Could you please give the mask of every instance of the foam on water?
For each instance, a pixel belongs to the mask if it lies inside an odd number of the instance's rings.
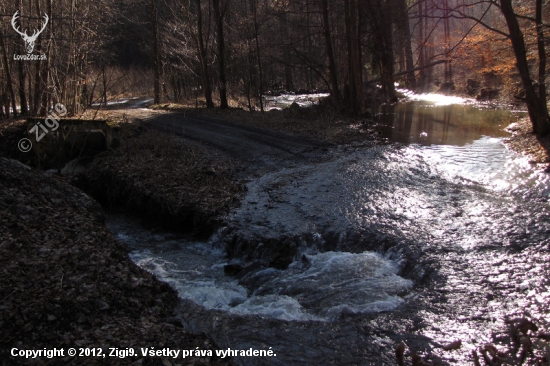
[[[250,273],[239,282],[233,277],[224,275],[224,267],[227,263],[224,250],[218,246],[216,237],[210,242],[196,242],[174,238],[168,233],[154,233],[125,218],[118,217],[109,219],[108,225],[120,241],[125,243],[131,251],[130,255],[133,261],[176,289],[180,297],[209,310],[220,310],[236,315],[256,315],[288,321],[323,321],[338,317],[341,313],[360,313],[385,311],[395,309],[403,300],[397,295],[410,289],[412,282],[398,276],[398,267],[396,263],[374,253],[327,252],[322,254],[310,249],[305,259],[295,262],[286,270],[268,268]]]
[[[246,288],[242,286],[234,279],[223,274],[224,257],[216,252],[209,252],[210,258],[205,260],[203,247],[197,252],[199,245],[194,244],[175,252],[154,253],[149,250],[135,251],[130,255],[136,263],[176,289],[181,298],[190,300],[207,309],[220,310],[240,315],[259,315],[282,320],[294,320],[301,321],[314,320],[319,321],[337,317],[343,313],[362,313],[394,310],[403,301],[397,294],[409,290],[412,285],[411,281],[403,279],[397,275],[398,268],[395,263],[373,253],[363,253],[329,252],[308,256],[309,263],[305,265],[297,262],[284,271],[269,268],[258,272],[252,273],[247,277],[264,278],[266,282],[260,281],[261,285],[249,297]]]
[[[306,312],[300,303],[293,297],[282,295],[268,295],[264,296],[252,296],[244,302],[229,310],[229,313],[241,315],[260,315],[272,318],[291,321],[294,320],[304,321],[309,320],[315,320],[320,321],[325,319],[312,315]]]
[[[281,110],[290,107],[291,104],[296,103],[301,107],[309,107],[318,103],[320,99],[328,97],[330,95],[327,93],[316,93],[314,94],[283,94],[279,96],[264,96],[265,102],[265,109],[269,111],[270,110]]]
[[[161,234],[152,234],[132,223],[123,228],[120,224],[116,229],[118,239],[126,243],[132,250],[131,257],[138,265],[151,272],[177,290],[181,298],[190,300],[207,309],[226,311],[238,315],[257,315],[284,320],[325,320],[336,317],[343,313],[359,313],[385,311],[395,309],[402,301],[398,294],[410,289],[412,282],[397,276],[398,265],[374,253],[331,252],[308,255],[306,261],[294,262],[286,271],[269,268],[250,273],[243,279],[243,283],[255,282],[256,286],[246,288],[232,277],[224,275],[223,268],[227,262],[222,251],[213,244],[171,239]]]
[[[395,295],[411,290],[412,282],[397,275],[398,269],[396,264],[375,253],[326,252],[307,257],[308,264],[296,263],[278,276],[260,286],[254,293],[255,295],[276,294],[294,297],[308,311],[316,315],[327,318],[336,317],[343,312],[352,313],[360,313],[386,311],[393,310],[402,302],[401,298]]]
[[[247,301],[247,291],[234,280],[224,275],[222,266],[224,259],[222,253],[217,250],[212,250],[204,243],[187,243],[183,242],[180,250],[176,250],[152,253],[148,250],[131,252],[131,258],[140,266],[156,275],[160,279],[168,283],[177,290],[181,298],[190,300],[208,309],[213,309],[227,311],[234,305]]]

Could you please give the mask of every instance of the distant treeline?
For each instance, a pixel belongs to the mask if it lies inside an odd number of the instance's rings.
[[[0,0],[0,49],[0,115],[43,114],[56,102],[64,103],[72,114],[93,103],[124,95],[153,94],[155,102],[168,101],[179,102],[199,98],[209,107],[237,106],[263,109],[262,96],[271,91],[329,91],[333,102],[351,113],[362,113],[368,106],[368,96],[373,93],[387,100],[396,100],[395,81],[411,89],[476,92],[471,86],[503,90],[513,94],[521,92],[527,100],[540,100],[533,109],[540,118],[545,112],[541,100],[545,97],[545,60],[540,57],[544,54],[547,7],[541,0],[514,2],[514,9],[510,0],[212,0],[27,0]],[[29,41],[42,29],[29,53]]]

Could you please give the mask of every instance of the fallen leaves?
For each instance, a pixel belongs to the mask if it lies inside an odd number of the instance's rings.
[[[550,361],[549,345],[544,341],[548,341],[550,337],[547,333],[541,332],[537,334],[539,328],[531,319],[523,318],[517,318],[507,319],[506,323],[508,326],[508,342],[498,348],[493,344],[486,344],[478,348],[471,351],[471,360],[473,365],[478,366],[531,365],[547,365]],[[401,342],[395,346],[395,353],[396,361],[399,366],[405,366],[406,356],[410,356],[412,365],[414,366],[431,365],[442,365],[441,360],[431,352],[422,356],[418,354],[411,348],[407,351],[405,343]],[[462,348],[462,340],[456,340],[447,344],[440,346],[442,350],[449,352]],[[546,343],[535,344],[542,341]]]
[[[109,207],[119,205],[175,229],[193,232],[208,237],[217,226],[221,215],[234,205],[244,188],[234,177],[236,166],[227,158],[210,151],[198,144],[194,144],[176,137],[153,131],[149,131],[135,124],[121,125],[121,147],[101,156],[94,161],[88,171],[74,178],[74,183]]]
[[[546,164],[550,163],[550,135],[543,138],[538,137],[532,133],[532,125],[529,118],[524,118],[506,128],[508,132],[512,133],[511,137],[505,140],[506,145],[512,150],[520,154],[526,155],[530,159],[532,163],[539,164]]]
[[[178,301],[176,293],[167,285],[159,282],[151,275],[131,262],[125,250],[112,237],[103,224],[103,212],[99,204],[75,188],[49,175],[25,169],[15,162],[0,157],[0,359],[10,359],[6,353],[13,347],[28,349],[71,347],[132,347],[165,345],[176,348],[194,348],[198,342],[206,342],[204,336],[194,336],[182,330],[167,332],[165,324],[174,317],[173,310]],[[75,363],[72,357],[49,359],[49,365]],[[161,365],[162,361],[156,358],[146,358],[141,361],[143,365]],[[93,358],[78,359],[78,364],[89,365],[103,363]],[[140,362],[134,358],[116,361],[120,365]],[[199,364],[217,364],[215,360],[195,361]],[[24,359],[11,360],[19,364],[26,364]]]

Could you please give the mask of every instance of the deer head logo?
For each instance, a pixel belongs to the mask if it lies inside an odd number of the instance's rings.
[[[39,31],[35,30],[32,36],[27,36],[27,29],[23,32],[20,31],[18,26],[16,25],[16,21],[18,17],[18,10],[12,17],[11,23],[12,27],[17,33],[21,35],[25,43],[25,48],[28,54],[32,53],[34,49],[36,38],[41,34],[48,24],[49,18],[47,14],[44,15],[44,22],[42,27]]]

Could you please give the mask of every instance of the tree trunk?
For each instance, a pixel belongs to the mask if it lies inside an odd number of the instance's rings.
[[[398,35],[400,39],[402,50],[400,50],[404,55],[404,61],[405,67],[401,68],[400,72],[414,69],[414,64],[411,40],[411,35],[409,21],[409,17],[407,11],[407,5],[406,0],[396,0],[395,4],[397,11],[398,18],[396,21]],[[406,86],[411,89],[416,89],[416,81],[414,73],[406,73]]]
[[[7,54],[7,50],[5,46],[4,40],[4,36],[0,33],[0,46],[2,49],[2,56],[4,64],[5,73],[6,75],[7,87],[11,101],[13,114],[14,116],[17,114],[15,94],[11,77],[8,60]],[[8,107],[8,111],[10,110],[6,103],[6,107]]]
[[[51,96],[48,84],[49,82],[50,74],[51,56],[53,28],[53,23],[54,22],[50,21],[46,29],[47,34],[46,35],[47,42],[46,43],[46,59],[44,63],[45,65],[42,69],[40,73],[40,82],[43,86],[41,105],[39,109],[39,114],[44,117],[47,116]],[[47,7],[47,13],[52,15],[52,0],[48,0]]]
[[[349,98],[348,102],[352,113],[355,114],[362,112],[363,108],[363,87],[360,52],[358,38],[358,18],[359,6],[355,0],[345,0],[344,4],[345,10],[345,17],[346,35],[348,54],[348,74]]]
[[[293,82],[291,62],[291,56],[290,49],[288,45],[289,41],[288,30],[288,25],[286,19],[286,12],[281,15],[282,21],[280,22],[281,32],[284,44],[283,45],[283,58],[284,62],[285,84],[285,88],[288,92],[294,90],[294,86]]]
[[[225,49],[224,26],[224,19],[227,8],[227,1],[223,5],[223,9],[220,9],[220,0],[213,0],[212,5],[213,3],[214,12],[217,24],[218,61],[219,73],[219,82],[220,104],[220,108],[224,109],[228,107],[227,94],[227,90],[226,88],[227,82],[225,60]]]
[[[425,49],[424,30],[423,5],[422,0],[418,1],[418,24],[417,22],[418,28],[418,67],[420,68],[419,77],[419,86],[421,90],[425,88],[425,69],[422,67],[426,64],[425,55],[424,47]]]
[[[411,70],[414,66],[412,47],[411,43],[412,43],[408,14],[406,10],[407,8],[406,0],[397,0],[401,4],[402,24],[405,49],[406,69]],[[416,89],[416,81],[414,73],[408,73],[407,80],[407,87],[412,89]]]
[[[24,66],[22,62],[18,62],[19,86],[19,94],[20,100],[21,114],[25,115],[28,114],[28,105],[26,93],[25,89],[26,85],[26,72]],[[23,1],[19,0],[19,14],[22,14],[22,2]],[[20,45],[18,49],[21,55],[21,46]]]
[[[423,10],[424,12],[422,17],[424,21],[424,35],[425,39],[423,41],[424,63],[427,63],[431,61],[431,55],[433,51],[433,47],[429,47],[426,45],[430,44],[430,41],[432,34],[430,27],[431,20],[428,7],[428,2],[425,2]],[[424,71],[424,77],[423,84],[424,88],[430,89],[430,85],[432,81],[433,69],[427,67]]]
[[[546,54],[545,49],[543,28],[542,13],[542,0],[536,0],[536,13],[537,35],[537,41],[539,62],[538,71],[539,94],[538,95],[541,102],[541,114],[546,118],[545,122],[546,126],[542,128],[542,134],[548,134],[550,129],[548,117],[547,97],[546,88]],[[545,128],[548,131],[544,132]]]
[[[36,115],[39,111],[40,107],[40,103],[42,92],[42,86],[40,77],[43,61],[36,61],[34,81],[34,88],[32,109],[32,113]],[[38,42],[36,49],[40,50],[42,42]]]
[[[326,51],[329,63],[329,73],[331,88],[331,97],[335,105],[339,105],[341,102],[341,98],[338,85],[336,64],[335,61],[331,37],[329,17],[328,4],[328,0],[322,0],[323,31],[324,37],[325,39]]]
[[[204,43],[203,33],[202,14],[201,1],[197,0],[197,6],[198,10],[197,17],[197,33],[199,53],[199,59],[201,71],[201,76],[204,95],[206,100],[206,105],[208,109],[214,107],[212,99],[212,92],[208,72],[208,67],[206,51]]]
[[[377,50],[379,53],[380,73],[382,89],[386,97],[392,102],[398,101],[397,100],[394,81],[394,59],[393,48],[391,11],[388,6],[389,2],[385,2],[382,0],[377,0],[373,14],[375,16],[371,19],[377,43]]]
[[[506,20],[510,34],[510,38],[516,59],[516,65],[518,69],[526,95],[526,102],[529,116],[533,126],[533,132],[541,137],[550,134],[550,126],[548,112],[545,95],[536,94],[531,79],[527,60],[525,42],[515,13],[512,6],[511,0],[501,0],[501,10]],[[544,45],[539,43],[539,53],[541,48],[544,54]],[[545,57],[539,61],[539,68],[541,61],[544,67]],[[539,5],[541,0],[537,0],[537,14],[539,9]],[[537,35],[540,36],[543,30],[541,26]],[[545,88],[543,87],[543,94],[545,94]],[[543,73],[544,69],[538,71]]]
[[[360,25],[364,24],[364,19],[362,16],[363,12],[361,7],[362,1],[358,0],[355,0],[354,8],[352,8],[352,12],[355,12],[353,19],[354,23],[352,27],[354,50],[353,66],[355,71],[356,97],[358,108],[358,112],[363,113],[365,109],[364,82],[363,79],[362,50],[361,45],[361,33],[362,29]]]
[[[107,95],[108,84],[106,74],[106,68],[105,63],[103,63],[102,72],[103,95],[102,96],[104,107],[106,108],[108,104],[108,100]]]
[[[252,0],[251,4],[253,8],[252,10],[254,18],[253,20],[254,24],[254,34],[255,40],[256,56],[258,64],[258,78],[259,76],[258,85],[258,92],[259,96],[260,108],[261,112],[264,112],[263,93],[263,75],[261,58],[259,42],[259,26],[257,16],[257,4],[255,0]]]
[[[447,1],[444,5],[445,10],[444,25],[445,49],[445,56],[448,60],[445,64],[445,71],[444,73],[445,83],[452,83],[452,66],[450,58],[450,51],[451,47],[450,40],[450,21],[449,14],[450,14]]]
[[[160,86],[161,82],[160,69],[160,51],[158,35],[158,11],[157,7],[156,0],[151,0],[151,20],[153,43],[153,62],[154,84],[154,103],[159,104],[161,100],[160,97]]]
[[[354,63],[355,55],[355,45],[353,41],[353,33],[355,20],[352,13],[352,7],[349,0],[344,0],[344,4],[346,37],[347,47],[348,75],[347,88],[348,92],[346,96],[346,104],[349,104],[351,111],[354,115],[357,114],[358,109],[357,100],[357,90],[355,80],[356,79]]]

